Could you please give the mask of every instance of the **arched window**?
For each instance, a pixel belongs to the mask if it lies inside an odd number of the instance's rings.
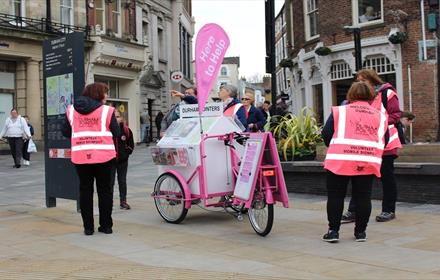
[[[384,74],[390,74],[395,73],[395,69],[393,64],[392,64],[388,58],[383,55],[377,55],[373,56],[368,56],[363,63],[363,68],[370,69],[374,69],[377,73],[381,75]]]
[[[339,60],[341,61],[336,61],[332,63],[331,70],[331,81],[340,80],[353,78],[352,71],[348,63],[347,63],[343,60]]]
[[[221,70],[221,76],[227,76],[228,75],[227,71],[227,67],[222,67]]]

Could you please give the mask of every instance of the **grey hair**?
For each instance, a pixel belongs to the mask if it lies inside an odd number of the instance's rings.
[[[222,89],[226,90],[229,94],[230,97],[235,98],[236,98],[238,94],[238,90],[236,86],[230,84],[226,84],[222,86],[221,85],[221,90]]]

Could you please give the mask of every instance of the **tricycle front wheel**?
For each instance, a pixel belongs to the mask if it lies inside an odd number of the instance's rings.
[[[170,173],[163,173],[157,180],[155,184],[154,191],[154,199],[155,205],[160,215],[166,222],[170,223],[177,224],[183,221],[187,214],[188,210],[185,206],[185,194],[182,185],[178,179],[174,175]]]
[[[261,198],[255,199],[252,203],[251,207],[249,208],[248,215],[250,222],[254,230],[258,235],[262,236],[266,236],[271,231],[273,224],[274,213],[273,204],[267,204],[263,195]]]

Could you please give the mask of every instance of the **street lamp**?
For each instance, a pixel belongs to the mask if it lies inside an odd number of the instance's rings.
[[[276,71],[275,48],[275,5],[274,0],[265,0],[265,23],[266,29],[265,27],[266,41],[266,72],[271,74],[271,82],[272,104],[275,105],[276,103]]]
[[[354,42],[355,61],[356,65],[355,71],[357,72],[362,69],[362,57],[361,38],[361,31],[360,27],[354,26],[344,26],[344,30],[353,32]]]

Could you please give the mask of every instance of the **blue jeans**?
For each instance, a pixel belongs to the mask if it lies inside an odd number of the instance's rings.
[[[141,124],[140,139],[139,143],[140,142],[142,143],[146,143],[148,142],[149,128],[149,124]]]

